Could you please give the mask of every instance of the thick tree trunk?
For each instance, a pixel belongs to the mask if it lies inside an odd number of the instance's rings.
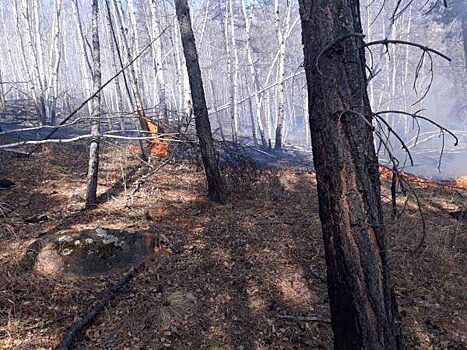
[[[361,27],[358,0],[300,0],[306,73],[309,95],[309,116],[313,148],[314,161],[317,174],[320,213],[326,253],[328,288],[330,300],[335,349],[400,349],[400,331],[395,322],[397,311],[390,278],[380,196],[380,184],[377,155],[374,148],[370,105],[366,90],[367,86]]]
[[[87,209],[94,208],[97,204],[97,187],[99,163],[99,144],[100,124],[98,118],[100,117],[101,103],[101,95],[99,92],[92,100],[92,114],[93,120],[91,126],[91,133],[95,138],[91,140],[89,150],[89,159],[87,181],[86,206]],[[99,8],[98,7],[98,0],[93,0],[92,7],[92,44],[93,74],[93,88],[95,92],[101,88],[101,73],[100,50],[99,38],[98,19]]]
[[[176,11],[180,29],[181,39],[183,47],[190,85],[194,111],[196,128],[199,139],[200,147],[208,184],[208,196],[211,200],[222,204],[226,202],[224,186],[219,168],[217,155],[213,141],[206,103],[204,90],[197,52],[187,0],[175,0]]]

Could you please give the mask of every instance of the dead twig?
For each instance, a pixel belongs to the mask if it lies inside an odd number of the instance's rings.
[[[77,335],[87,328],[92,325],[97,316],[102,313],[109,302],[115,298],[118,292],[136,276],[137,272],[143,268],[146,262],[143,262],[130,268],[126,275],[116,284],[105,290],[101,294],[101,296],[89,313],[80,320],[72,325],[67,331],[58,348],[58,350],[66,350],[70,349]]]
[[[314,322],[331,323],[331,319],[319,317],[311,316],[303,317],[299,316],[287,315],[281,315],[280,314],[279,319],[284,320],[298,322]]]
[[[449,62],[451,62],[451,58],[436,50],[429,47],[425,46],[415,43],[408,41],[400,40],[382,39],[384,40],[379,40],[366,43],[364,46],[367,47],[377,45],[382,45],[387,46],[390,44],[400,44],[407,45],[419,48],[425,52],[430,52],[435,54],[441,57]]]
[[[324,284],[327,284],[327,282],[326,278],[322,277],[319,273],[313,270],[312,266],[310,266],[309,271],[312,276],[316,278],[316,279]]]
[[[140,178],[135,181],[134,185],[134,189],[131,195],[131,196],[135,195],[135,193],[139,191],[141,187],[144,183],[147,178],[153,175],[161,169],[170,162],[171,158],[169,158],[160,164],[158,167],[154,168],[153,169],[153,170],[146,174],[141,176]]]

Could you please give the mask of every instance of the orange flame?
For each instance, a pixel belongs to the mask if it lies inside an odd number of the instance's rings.
[[[433,181],[431,177],[422,177],[414,175],[409,173],[404,172],[400,172],[400,176],[411,183],[420,187],[425,188],[432,186],[438,186],[441,185]],[[389,168],[380,165],[379,168],[380,175],[382,180],[392,180],[393,175],[393,171]]]
[[[157,126],[153,121],[148,118],[146,120],[147,127],[149,132],[152,137],[156,138],[150,141],[150,144],[151,142],[150,149],[152,154],[161,156],[166,154],[168,150],[169,146],[168,144],[161,140],[157,138],[158,131],[158,127]]]
[[[461,177],[457,177],[453,182],[453,185],[456,187],[464,189],[467,189],[467,176],[459,176]]]

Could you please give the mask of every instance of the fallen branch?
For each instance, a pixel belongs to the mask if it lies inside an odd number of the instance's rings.
[[[312,266],[311,265],[309,271],[312,276],[316,278],[316,279],[324,284],[327,284],[327,279],[324,277],[323,277],[317,272],[313,270]]]
[[[274,159],[278,159],[279,158],[266,152],[254,147],[251,147],[251,149],[257,152],[272,158]]]
[[[5,148],[0,151],[4,152],[13,153],[16,157],[21,158],[27,158],[29,156],[28,152],[21,151],[17,150],[7,149],[9,148]]]
[[[141,187],[144,183],[147,178],[153,175],[161,169],[167,164],[169,163],[171,159],[169,158],[157,167],[150,172],[142,176],[138,179],[136,180],[134,185],[134,189],[131,195],[133,196],[135,193],[139,191]]]
[[[171,142],[185,142],[180,140],[176,139],[161,138],[160,136],[142,137],[131,137],[116,135],[112,135],[107,133],[96,136],[91,134],[83,135],[65,139],[52,139],[34,140],[30,140],[22,141],[10,144],[0,145],[0,149],[4,149],[12,147],[16,147],[28,145],[38,145],[52,143],[56,143],[60,144],[65,143],[70,143],[80,141],[87,139],[114,139],[134,141],[145,140],[159,140]],[[28,155],[32,154],[30,152]]]
[[[67,350],[71,348],[74,340],[80,332],[92,325],[97,316],[103,312],[106,306],[126,284],[130,282],[134,278],[136,274],[146,263],[142,262],[137,265],[130,268],[128,272],[119,282],[108,289],[103,291],[101,297],[88,314],[79,321],[75,323],[70,327],[59,345],[58,350]]]
[[[331,320],[326,318],[316,317],[311,316],[309,317],[305,317],[289,315],[281,315],[280,314],[279,319],[283,320],[299,322],[314,322],[331,323]]]

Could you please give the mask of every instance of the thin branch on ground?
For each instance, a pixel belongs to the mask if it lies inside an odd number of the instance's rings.
[[[110,301],[114,299],[119,291],[134,278],[139,271],[145,266],[145,261],[139,264],[130,268],[125,276],[116,284],[105,290],[101,294],[101,296],[89,313],[80,320],[72,325],[67,331],[58,348],[58,350],[67,350],[71,348],[75,338],[83,331],[92,325],[97,316],[103,312]]]
[[[281,315],[280,314],[279,319],[283,320],[299,322],[314,322],[331,323],[331,319],[321,317],[309,316],[305,317],[289,315]]]

